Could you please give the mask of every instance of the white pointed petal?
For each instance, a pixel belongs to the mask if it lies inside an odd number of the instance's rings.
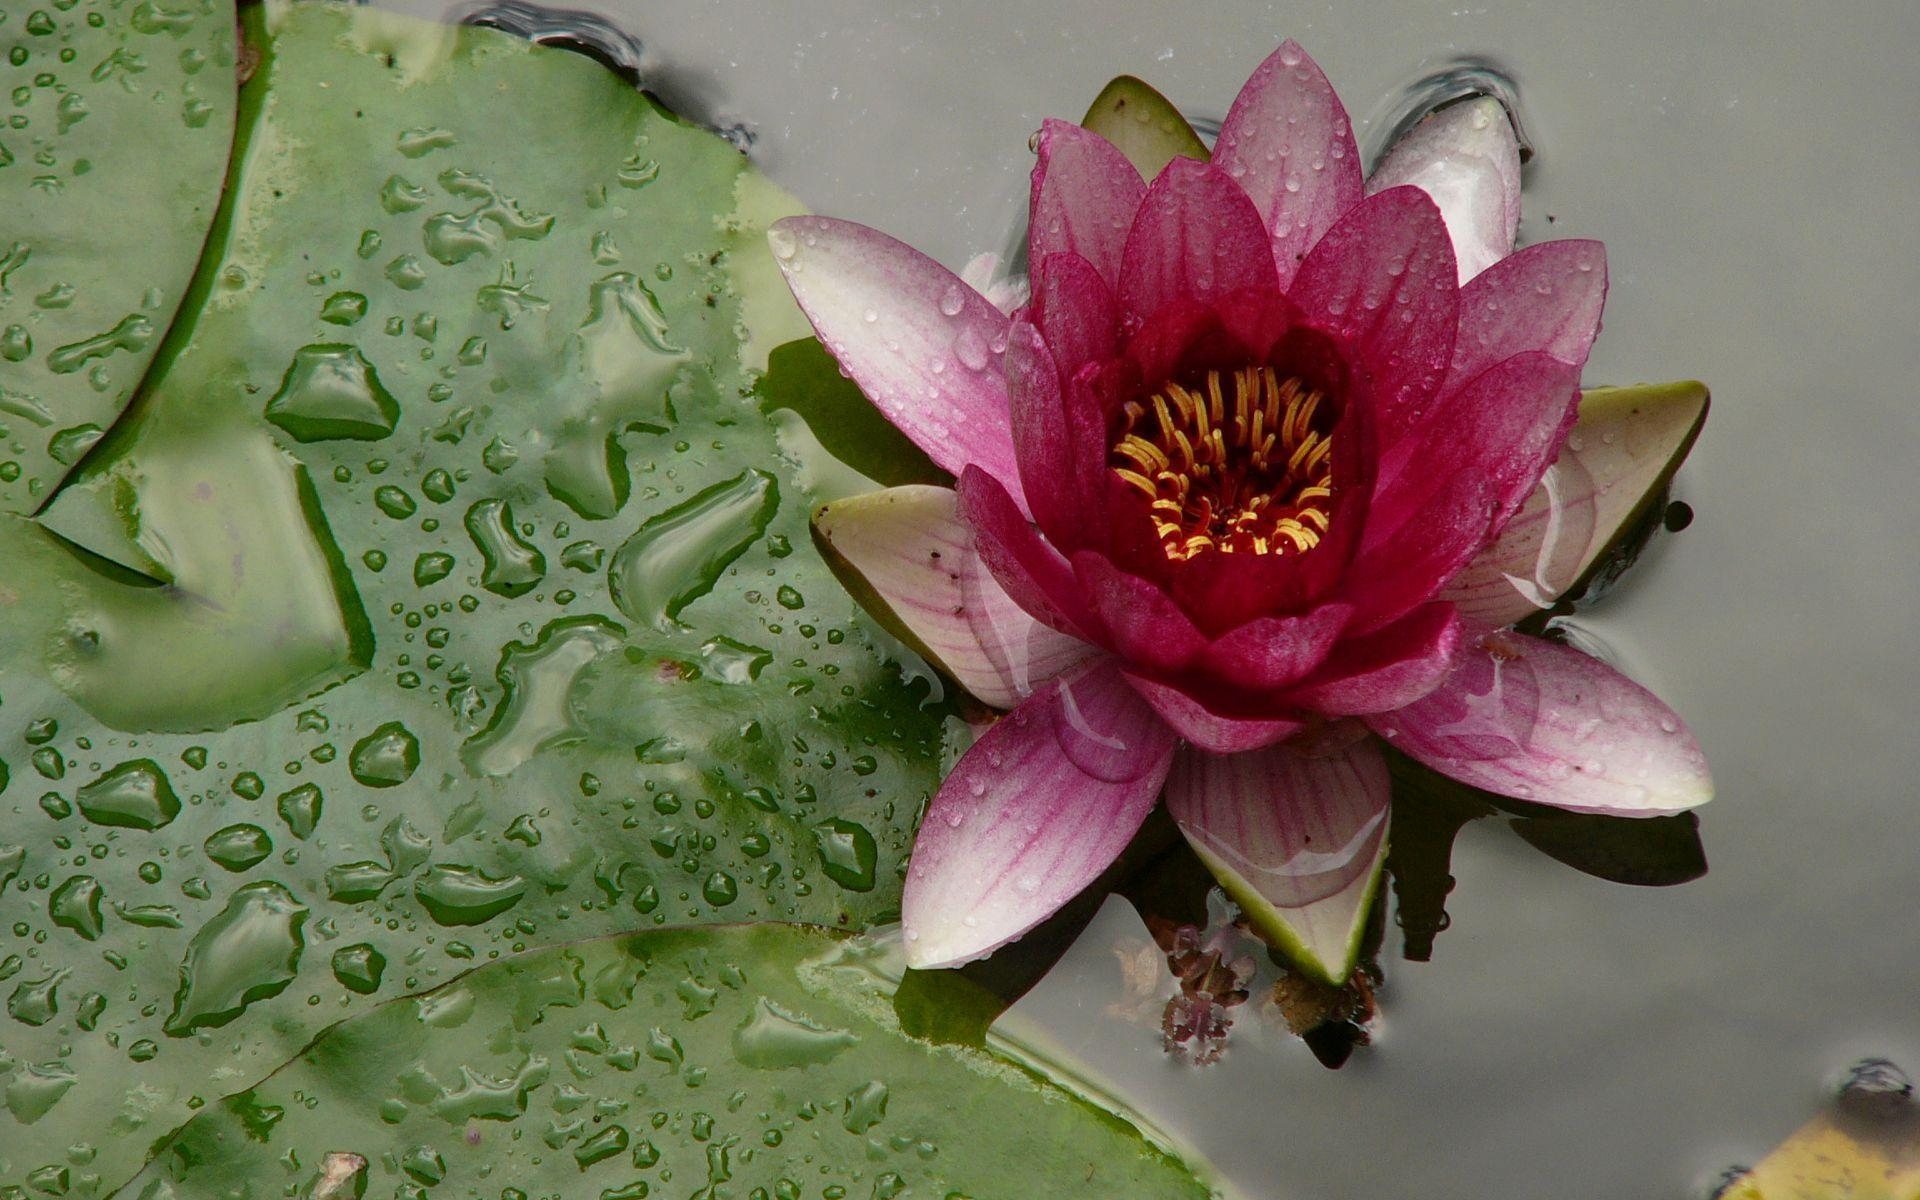
[[[1627,528],[1635,524],[1671,477],[1690,448],[1706,416],[1710,397],[1703,384],[1687,383],[1593,390],[1583,395],[1576,424],[1556,463],[1495,541],[1485,548],[1439,598],[1453,602],[1470,627],[1484,630],[1505,627],[1551,605],[1570,592]]]
[[[1634,817],[1658,816],[1692,809],[1712,799],[1713,785],[1703,753],[1683,721],[1652,694],[1601,661],[1568,647],[1513,633],[1495,633],[1464,654],[1454,676],[1432,695],[1396,712],[1366,719],[1395,748],[1445,775],[1496,794],[1574,811]],[[1514,714],[1515,702],[1531,711]]]
[[[1489,96],[1450,105],[1424,119],[1397,141],[1367,184],[1369,194],[1396,186],[1413,185],[1427,192],[1439,206],[1452,240],[1461,284],[1512,252],[1520,213],[1520,163],[1518,143],[1504,106]]]
[[[999,709],[1013,708],[1044,683],[1096,652],[1092,646],[1034,621],[1010,599],[974,553],[971,529],[958,518],[956,494],[949,488],[913,484],[823,505],[814,517],[814,529],[844,573],[849,567],[872,593],[857,597],[870,609],[883,604],[878,615],[917,650],[982,702]]]
[[[944,469],[956,475],[972,463],[1008,484],[1017,501],[1020,497],[1011,436],[1007,394],[1000,367],[1009,328],[1008,317],[958,277],[915,249],[863,225],[810,215],[783,219],[770,228],[768,241],[794,295],[828,351],[888,419]]]
[[[1187,747],[1177,755],[1165,786],[1169,810],[1194,850],[1255,924],[1304,968],[1330,983],[1344,983],[1351,973],[1385,850],[1390,781],[1377,741],[1363,736],[1338,749],[1303,750],[1291,742],[1239,754],[1215,755]]]

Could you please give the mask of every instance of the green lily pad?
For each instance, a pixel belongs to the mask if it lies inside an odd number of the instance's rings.
[[[425,1186],[453,1195],[993,1197],[1205,1197],[1209,1189],[1128,1126],[1043,1081],[997,1062],[982,1051],[916,1040],[902,1033],[892,1011],[887,953],[874,943],[786,925],[704,930],[667,930],[543,951],[483,967],[420,997],[392,1001],[331,1029],[266,1081],[211,1105],[158,1148],[150,1166],[119,1193],[130,1197],[241,1195],[272,1179],[299,1195],[417,1194]]]
[[[1110,140],[1148,181],[1154,179],[1176,156],[1208,161],[1211,152],[1178,109],[1154,88],[1134,76],[1119,76],[1107,84],[1097,96],[1082,119],[1081,126]]]
[[[9,121],[0,131],[0,211],[7,212],[6,233],[0,236],[0,513],[29,513],[43,502],[69,467],[131,399],[188,287],[217,206],[235,122],[234,6],[222,0],[87,0],[79,3],[10,4],[0,25],[0,53],[8,61]]]
[[[0,929],[24,930],[0,946],[0,1084],[24,1097],[0,1122],[0,1190],[68,1172],[75,1194],[109,1191],[135,1173],[149,1146],[204,1104],[259,1081],[328,1025],[501,956],[667,922],[791,920],[858,928],[895,915],[913,824],[947,756],[949,711],[910,685],[810,545],[811,494],[753,394],[767,346],[791,339],[792,305],[764,253],[764,224],[792,207],[723,140],[681,123],[591,60],[489,31],[426,24],[367,9],[303,5],[247,10],[260,65],[244,89],[234,170],[193,309],[172,328],[139,400],[86,457],[37,521],[0,517],[0,879]],[[611,571],[641,555],[621,550],[691,499],[745,477],[756,501],[709,530],[715,551],[650,562],[649,593],[672,601],[638,620],[618,607]]]

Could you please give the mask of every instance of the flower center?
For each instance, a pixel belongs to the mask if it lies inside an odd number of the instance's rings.
[[[1182,561],[1208,550],[1248,554],[1301,554],[1317,545],[1329,526],[1328,504],[1332,491],[1330,409],[1322,395],[1297,378],[1280,379],[1272,369],[1260,366],[1227,373],[1211,370],[1196,389],[1171,382],[1146,401],[1129,401],[1122,407],[1119,433],[1109,453],[1108,466],[1121,480],[1147,497],[1155,527],[1169,560]]]

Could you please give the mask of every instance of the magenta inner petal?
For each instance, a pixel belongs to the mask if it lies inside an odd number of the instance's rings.
[[[1029,261],[1039,265],[1055,253],[1073,253],[1088,261],[1111,286],[1118,287],[1127,235],[1147,186],[1125,155],[1100,136],[1071,123],[1050,119],[1044,122],[1037,141],[1038,161],[1032,173],[1029,236]]]
[[[1150,186],[1136,213],[1126,244],[1119,291],[1124,321],[1134,330],[1170,304],[1189,303],[1206,306],[1242,288],[1272,288],[1275,278],[1270,251],[1258,210],[1227,174],[1211,164],[1176,157]]]

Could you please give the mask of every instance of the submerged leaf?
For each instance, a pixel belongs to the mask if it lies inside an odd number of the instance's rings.
[[[920,1196],[1205,1197],[1208,1189],[1127,1126],[1024,1073],[1005,1069],[979,1050],[932,1044],[902,1033],[888,999],[890,968],[884,947],[793,926],[755,926],[712,930],[671,930],[582,943],[491,964],[418,998],[392,1001],[328,1031],[268,1080],[205,1111],[159,1147],[152,1165],[119,1193],[124,1196],[227,1194],[305,1162],[327,1179],[362,1171],[380,1192],[431,1184],[457,1194],[604,1195],[779,1195]]]

